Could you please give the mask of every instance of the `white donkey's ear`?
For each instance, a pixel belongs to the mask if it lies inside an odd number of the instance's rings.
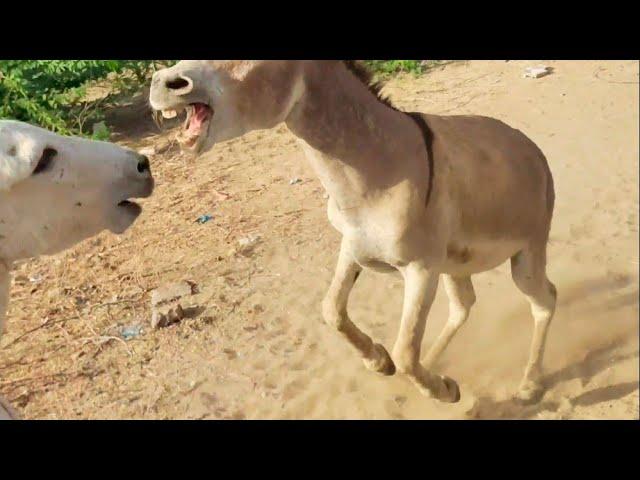
[[[0,191],[6,191],[19,182],[27,178],[32,174],[37,162],[37,142],[27,136],[22,132],[16,130],[11,123],[3,124],[0,121]]]

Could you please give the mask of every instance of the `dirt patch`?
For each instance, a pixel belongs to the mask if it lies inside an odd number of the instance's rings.
[[[145,211],[133,229],[119,237],[105,233],[59,255],[21,263],[16,269],[5,337],[0,342],[0,391],[28,418],[638,418],[638,62],[543,62],[553,68],[552,74],[536,79],[522,77],[524,70],[540,61],[453,63],[419,78],[406,77],[393,80],[385,89],[401,108],[443,114],[472,113],[498,117],[529,135],[546,154],[555,177],[557,198],[549,252],[549,275],[558,288],[560,305],[550,331],[545,365],[550,389],[539,404],[525,407],[511,402],[526,360],[533,325],[526,302],[512,284],[507,266],[474,277],[478,300],[470,318],[443,357],[438,369],[459,381],[463,393],[460,404],[447,405],[423,398],[402,376],[383,378],[365,370],[357,356],[321,319],[320,306],[335,264],[340,239],[327,222],[324,192],[285,126],[218,145],[212,152],[195,161],[180,154],[169,133],[156,130],[143,95],[108,118],[119,143],[140,149],[153,147],[152,164],[158,184],[156,195],[143,201]],[[398,277],[365,272],[350,301],[351,317],[378,341],[391,348],[398,328],[403,286]],[[162,284],[184,280],[197,283],[197,314],[159,331],[142,328],[132,338],[122,334],[132,326],[150,324],[150,292]],[[447,317],[447,300],[440,288],[428,322],[425,346],[432,342]],[[203,214],[213,217],[204,223],[196,222]]]

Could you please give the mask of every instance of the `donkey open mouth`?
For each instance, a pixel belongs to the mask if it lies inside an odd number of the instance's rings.
[[[128,212],[137,216],[142,212],[142,208],[138,203],[128,200],[123,200],[117,204],[117,208],[122,208],[128,211]]]
[[[177,138],[178,141],[183,148],[187,150],[193,151],[197,150],[201,142],[207,135],[214,112],[210,106],[204,103],[191,103],[178,110],[172,109],[162,110],[162,116],[168,119],[172,119],[185,112],[186,114],[182,129]]]

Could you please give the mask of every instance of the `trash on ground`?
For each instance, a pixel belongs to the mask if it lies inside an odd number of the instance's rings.
[[[293,185],[297,184],[302,183],[302,181],[301,179],[296,177],[296,178],[291,179],[289,182],[290,185]]]
[[[551,69],[549,67],[540,65],[542,66],[530,67],[525,69],[524,77],[534,78],[538,78],[542,77],[551,73]]]
[[[178,322],[186,316],[182,304],[183,301],[188,300],[188,297],[197,293],[197,286],[194,282],[183,281],[175,283],[166,284],[152,291],[151,296],[152,317],[151,322],[152,329],[157,329],[165,327]]]
[[[213,216],[208,214],[204,214],[206,215],[202,215],[196,219],[196,222],[200,224],[204,224],[208,222],[213,219]]]
[[[141,325],[131,325],[133,326],[128,326],[122,329],[121,334],[122,337],[126,340],[128,340],[137,337],[142,333],[143,333],[143,329]]]

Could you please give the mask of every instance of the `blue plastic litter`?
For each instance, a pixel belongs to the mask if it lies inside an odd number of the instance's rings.
[[[206,215],[202,215],[196,219],[196,222],[200,224],[204,224],[213,219],[213,217],[212,215],[204,214]]]
[[[126,327],[122,330],[121,334],[124,339],[127,340],[134,338],[138,336],[142,333],[142,326],[138,325],[137,325]]]

